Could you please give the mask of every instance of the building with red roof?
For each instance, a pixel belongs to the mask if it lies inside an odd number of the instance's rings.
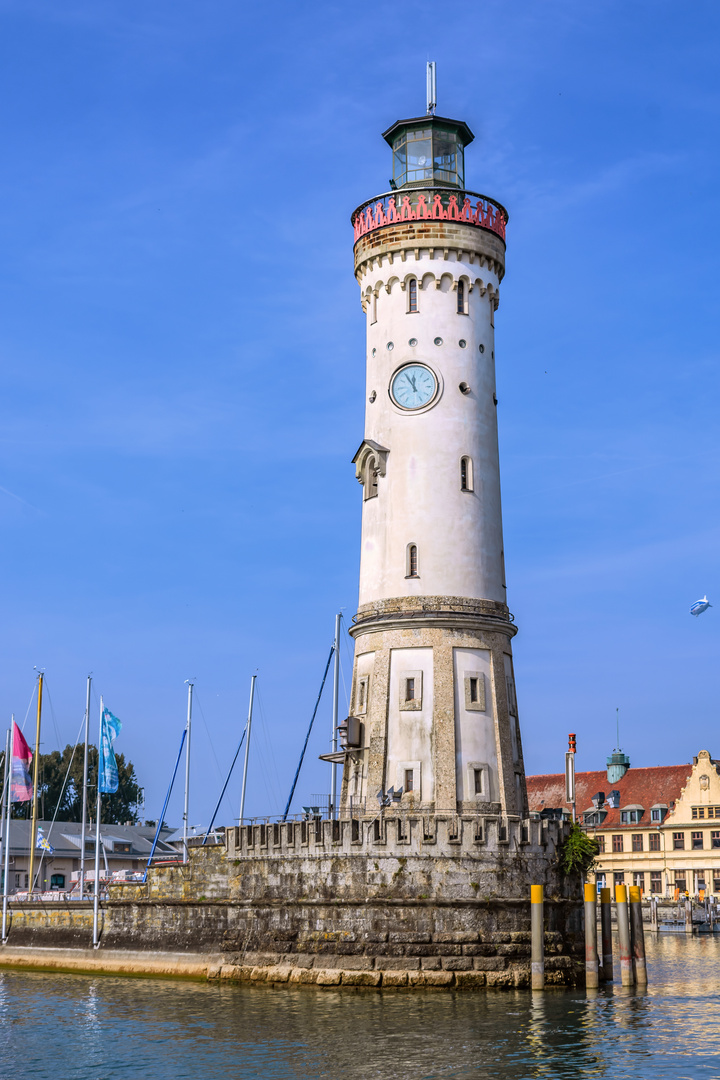
[[[596,871],[597,884],[612,885],[621,883],[638,885],[647,893],[671,896],[677,891],[720,895],[720,767],[704,749],[688,764],[632,768],[627,758],[618,751],[610,757],[606,771],[578,772],[575,777],[576,819],[601,844]],[[566,800],[565,774],[527,776],[529,810],[545,817],[571,816],[573,806]]]

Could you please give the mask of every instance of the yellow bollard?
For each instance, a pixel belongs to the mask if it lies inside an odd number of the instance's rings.
[[[584,891],[585,937],[585,960],[586,988],[598,988],[597,918],[597,890],[595,884],[585,884]]]
[[[601,925],[602,947],[602,964],[604,981],[613,982],[613,963],[611,893],[610,888],[601,888]]]
[[[544,989],[544,887],[540,885],[531,885],[531,986],[534,991]]]
[[[621,983],[622,987],[634,985],[633,975],[627,895],[627,887],[623,884],[615,886],[615,892],[621,972]]]

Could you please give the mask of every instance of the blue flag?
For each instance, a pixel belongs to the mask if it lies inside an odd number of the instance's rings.
[[[113,793],[117,791],[119,786],[119,781],[116,758],[112,745],[121,730],[121,722],[103,705],[101,727],[101,739],[98,789],[100,793]]]

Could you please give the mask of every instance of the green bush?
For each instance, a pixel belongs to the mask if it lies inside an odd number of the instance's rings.
[[[560,848],[558,856],[561,868],[565,874],[580,873],[584,875],[595,866],[596,859],[599,852],[599,844],[597,840],[589,836],[577,823],[572,823],[570,832]]]

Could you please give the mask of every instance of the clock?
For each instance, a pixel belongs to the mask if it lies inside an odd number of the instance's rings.
[[[414,410],[422,408],[430,403],[437,394],[438,382],[434,373],[426,365],[412,363],[401,367],[392,378],[390,386],[390,395],[394,403],[404,410]]]

